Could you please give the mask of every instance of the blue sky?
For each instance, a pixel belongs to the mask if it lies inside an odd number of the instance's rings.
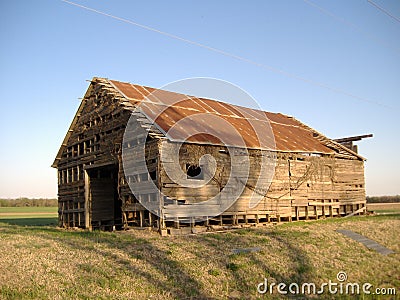
[[[173,81],[193,77],[211,77],[225,80],[239,86],[253,96],[264,110],[292,115],[331,138],[373,133],[374,138],[359,142],[359,152],[369,160],[365,163],[367,195],[389,195],[400,194],[400,183],[398,151],[400,144],[398,136],[400,104],[400,22],[384,13],[367,1],[356,0],[348,1],[297,0],[273,1],[75,1],[80,4],[228,52],[305,79],[312,80],[311,84],[299,79],[196,46],[58,1],[17,1],[0,1],[0,102],[0,139],[0,197],[55,197],[57,193],[56,171],[50,167],[87,86],[87,80],[97,76],[156,87],[160,87]],[[377,4],[400,19],[400,2],[396,0],[374,0]],[[318,86],[315,81],[357,96],[359,99]]]

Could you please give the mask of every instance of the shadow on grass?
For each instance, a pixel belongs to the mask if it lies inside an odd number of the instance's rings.
[[[208,248],[217,248],[222,247],[226,244],[231,244],[230,249],[230,254],[214,258],[218,262],[221,269],[228,269],[235,280],[230,284],[241,294],[239,298],[246,298],[250,295],[257,297],[262,296],[256,293],[257,284],[263,282],[264,278],[268,278],[268,282],[282,283],[296,283],[309,282],[313,277],[313,268],[309,256],[299,246],[299,239],[308,238],[301,232],[294,240],[292,235],[286,235],[281,232],[277,232],[261,229],[246,229],[227,233],[230,237],[222,240],[220,235],[211,234],[202,238],[201,242]],[[274,265],[277,259],[272,257],[268,249],[270,244],[280,248],[286,254],[285,263],[277,262],[280,266],[287,264],[287,268],[283,269]],[[233,254],[232,250],[238,246],[245,248],[257,247],[261,249],[260,252],[251,252],[240,254]],[[243,261],[256,266],[256,270],[252,269],[248,269],[242,265]],[[278,249],[272,249],[272,256]]]
[[[32,227],[26,229],[45,239],[52,240],[64,244],[66,249],[77,250],[87,250],[97,254],[103,257],[105,261],[112,262],[113,268],[117,271],[109,274],[100,268],[89,264],[83,260],[79,266],[83,271],[78,275],[85,279],[86,273],[91,275],[84,280],[89,281],[96,277],[95,281],[98,283],[105,282],[112,289],[120,284],[117,273],[128,274],[133,278],[144,279],[158,293],[171,296],[175,299],[209,299],[201,284],[194,279],[179,263],[170,257],[171,251],[161,249],[156,245],[152,243],[152,236],[148,239],[135,237],[128,234],[124,234],[95,231],[65,231],[55,228],[51,228]],[[76,296],[81,297],[87,291],[81,290]],[[122,250],[129,257],[118,255]],[[142,264],[134,264],[138,260],[142,261]],[[144,263],[147,268],[142,268]],[[98,248],[96,244],[102,244]],[[148,286],[143,288],[148,290]],[[92,275],[96,272],[96,276]]]
[[[3,223],[8,225],[29,226],[57,226],[58,222],[58,221],[57,217],[51,217],[49,218],[6,218],[0,219],[0,223]]]
[[[55,227],[44,227],[39,225],[55,225],[56,218],[42,218],[40,219],[4,219],[0,221],[12,225],[29,226],[24,229],[42,238],[55,241],[70,251],[87,250],[104,258],[104,261],[112,262],[113,268],[119,273],[128,274],[133,278],[142,279],[158,293],[177,299],[212,299],[211,295],[206,286],[195,277],[187,265],[174,258],[173,252],[176,247],[185,247],[185,242],[189,243],[186,251],[192,251],[196,258],[197,262],[207,266],[211,260],[216,268],[215,276],[219,276],[219,270],[230,274],[228,278],[223,278],[224,283],[229,281],[230,290],[224,298],[228,298],[231,291],[240,293],[236,297],[246,299],[256,294],[257,284],[266,277],[275,282],[307,282],[311,280],[313,272],[310,260],[306,253],[298,248],[299,239],[307,237],[299,236],[293,240],[290,235],[260,229],[244,230],[229,233],[200,235],[189,238],[162,238],[152,234],[148,238],[125,234],[94,231],[75,231],[61,230]],[[83,260],[79,267],[81,271],[77,276],[86,281],[94,281],[101,286],[105,285],[112,289],[120,285],[118,276],[115,271],[109,274],[100,268],[93,266]],[[272,266],[269,259],[268,244],[278,245],[287,255],[287,260],[292,271],[288,272]],[[255,246],[263,248],[262,253],[247,253],[243,255],[246,259],[242,261],[240,256],[231,254],[232,249],[241,247],[246,248]],[[245,261],[257,266],[257,274],[249,274],[253,269],[241,265]],[[81,297],[88,291],[77,289],[74,296]],[[142,264],[134,263],[138,261]]]
[[[12,225],[28,226],[23,230],[49,240],[56,241],[68,251],[87,250],[96,254],[112,265],[115,271],[108,273],[98,266],[94,266],[84,259],[77,264],[80,271],[76,276],[78,281],[87,282],[93,281],[99,286],[123,291],[123,285],[120,281],[120,274],[124,274],[132,278],[146,283],[143,287],[149,294],[153,293],[176,299],[212,299],[212,295],[205,284],[195,276],[188,258],[182,262],[173,255],[178,247],[186,250],[179,253],[192,252],[189,258],[195,260],[194,266],[205,266],[198,270],[205,277],[213,275],[217,283],[220,279],[222,284],[229,284],[229,291],[217,299],[227,299],[232,292],[239,292],[235,297],[246,299],[262,296],[256,293],[257,284],[263,281],[264,277],[268,278],[268,282],[298,283],[313,282],[315,270],[312,263],[312,257],[298,246],[313,238],[310,233],[299,230],[287,230],[293,226],[306,225],[312,223],[289,223],[273,229],[256,228],[239,230],[226,233],[216,233],[185,237],[170,237],[162,238],[152,234],[138,237],[133,234],[64,230],[54,227],[43,227],[47,225],[55,226],[56,218],[27,219],[1,219],[0,223],[6,223]],[[347,222],[353,220],[398,219],[400,215],[375,216],[322,220],[317,224],[329,222]],[[259,247],[261,252],[253,252],[237,255],[232,254],[232,249]],[[89,292],[82,286],[76,289],[72,298],[86,297]],[[249,262],[253,267],[242,266]]]

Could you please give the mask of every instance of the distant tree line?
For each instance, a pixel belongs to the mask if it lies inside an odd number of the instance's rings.
[[[21,198],[15,199],[0,199],[0,207],[54,207],[58,206],[57,199],[53,199],[41,198],[37,199]],[[366,196],[367,203],[396,203],[400,202],[400,194],[395,196]]]
[[[367,203],[396,203],[400,202],[400,195],[395,195],[397,196],[368,196],[366,197]]]
[[[0,199],[0,207],[54,207],[58,206],[57,201],[57,199],[50,199],[42,198],[36,199],[22,198],[18,198],[16,199]]]

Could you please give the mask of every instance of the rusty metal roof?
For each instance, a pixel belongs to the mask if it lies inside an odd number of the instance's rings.
[[[242,107],[214,100],[195,97],[133,84],[110,80],[109,82],[127,99],[136,106],[140,106],[141,110],[164,131],[171,140],[178,140],[183,136],[187,137],[187,142],[217,144],[227,144],[235,146],[240,146],[244,145],[249,148],[273,149],[278,151],[324,153],[329,154],[336,152],[314,137],[315,133],[294,118],[278,113],[264,112],[259,110]],[[269,134],[272,130],[273,135]]]
[[[306,128],[302,123],[288,116],[278,113],[265,112],[213,100],[195,97],[167,91],[111,80],[112,85],[135,106],[139,105],[141,110],[164,131],[171,140],[181,140],[184,136],[188,142],[219,144],[226,144],[234,146],[245,146],[249,148],[256,148],[295,152],[334,153],[332,149],[326,146],[314,137],[314,133]]]
[[[221,145],[244,146],[255,149],[268,149],[285,152],[301,152],[308,153],[337,154],[344,158],[366,160],[362,156],[331,139],[326,137],[317,131],[292,117],[279,113],[266,112],[259,110],[234,105],[214,100],[180,94],[163,90],[102,78],[94,77],[86,93],[84,98],[89,96],[93,84],[99,84],[104,87],[107,94],[111,93],[120,100],[122,105],[127,109],[139,109],[146,114],[147,118],[155,123],[158,130],[169,139],[182,141],[182,137],[187,137],[188,142],[212,144]],[[84,106],[85,101],[82,101],[51,167],[57,167],[59,161],[70,136]]]

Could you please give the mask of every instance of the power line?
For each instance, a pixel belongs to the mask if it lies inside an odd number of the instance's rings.
[[[392,46],[387,42],[371,34],[366,32],[359,27],[355,24],[351,22],[346,20],[343,18],[338,16],[324,8],[316,4],[310,0],[302,0],[306,3],[314,7],[323,13],[335,19],[349,27],[355,30],[364,35],[373,41],[378,43],[387,48],[391,48],[389,49],[394,50],[399,54],[400,53],[400,49]]]
[[[398,22],[400,22],[400,19],[397,17],[393,15],[389,12],[374,2],[370,0],[367,0],[370,4],[374,6],[378,9],[384,13]]]
[[[145,25],[123,18],[100,11],[71,1],[65,0],[61,0],[61,1],[80,8],[123,22],[145,29],[149,31],[155,32],[168,37],[190,44],[215,52],[225,56],[233,58],[256,66],[285,76],[291,78],[311,84],[331,91],[340,94],[345,95],[352,98],[369,103],[374,104],[388,108],[392,108],[382,103],[368,99],[364,97],[359,96],[338,88],[332,87],[324,83],[312,80],[268,65],[256,62],[250,59],[240,56],[200,43],[166,32],[160,30],[149,26]]]

